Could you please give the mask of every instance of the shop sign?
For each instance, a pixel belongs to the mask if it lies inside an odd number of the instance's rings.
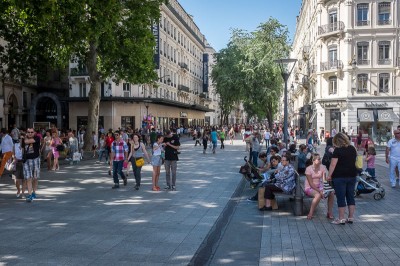
[[[180,117],[186,118],[187,117],[187,113],[185,112],[180,112]]]
[[[365,106],[368,107],[376,108],[377,107],[387,107],[388,105],[386,102],[382,103],[375,103],[371,102],[369,103],[365,102]]]

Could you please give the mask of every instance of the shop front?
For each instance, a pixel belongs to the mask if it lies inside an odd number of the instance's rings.
[[[377,108],[361,108],[357,110],[358,116],[358,120],[359,124],[358,131],[360,131],[364,134],[368,134],[372,139],[375,142],[379,144],[386,143],[392,136],[392,131],[394,126],[394,122],[397,120],[392,108],[379,109]]]

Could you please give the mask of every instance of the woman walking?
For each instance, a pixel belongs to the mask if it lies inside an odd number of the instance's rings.
[[[57,148],[57,146],[62,145],[64,145],[63,144],[56,131],[53,131],[52,133],[52,137],[51,144],[52,152],[54,159],[52,170],[55,171],[59,170],[59,151]]]
[[[163,145],[164,138],[162,135],[158,135],[156,141],[153,145],[153,154],[152,158],[151,163],[153,167],[152,180],[152,190],[155,191],[159,191],[160,189],[159,185],[158,184],[163,157],[162,159],[163,148],[164,144]]]
[[[333,187],[335,191],[339,213],[339,218],[331,223],[344,225],[346,222],[352,224],[354,220],[355,204],[354,193],[357,171],[355,164],[357,156],[357,151],[350,143],[349,137],[342,133],[337,133],[333,139],[333,144],[335,148],[333,152],[327,179],[329,181],[333,180]],[[344,219],[346,204],[348,208],[348,218]]]
[[[150,159],[145,147],[144,143],[140,142],[140,138],[139,134],[134,134],[132,138],[130,139],[129,144],[131,146],[131,150],[127,160],[131,162],[134,176],[136,181],[135,190],[139,190],[141,183],[141,172],[142,166],[138,166],[136,163],[137,160],[146,158],[149,163]]]
[[[48,171],[51,170],[51,166],[52,152],[51,142],[52,140],[51,131],[49,130],[46,131],[46,135],[43,139],[43,143],[42,150],[43,157],[47,164],[47,169]]]

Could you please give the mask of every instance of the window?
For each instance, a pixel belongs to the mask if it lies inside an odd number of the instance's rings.
[[[379,92],[382,93],[388,93],[389,91],[389,82],[390,74],[388,73],[381,73],[383,74],[379,74]]]
[[[135,123],[135,117],[133,116],[121,116],[121,128],[126,128],[124,129],[130,128],[134,129]]]
[[[330,32],[338,30],[337,10],[333,10],[329,12],[329,30]]]
[[[388,41],[380,41],[378,44],[379,49],[378,54],[378,64],[383,65],[387,65],[391,63],[391,61],[389,57],[390,47],[390,42]]]
[[[131,87],[130,85],[132,84],[128,83],[123,83],[123,97],[130,97],[131,95]]]
[[[357,65],[367,65],[369,64],[368,55],[369,47],[369,43],[367,42],[360,42],[358,43],[357,44]]]
[[[369,25],[368,17],[368,13],[369,9],[368,4],[364,3],[357,5],[357,26],[364,26]]]
[[[380,2],[378,6],[378,25],[386,25],[391,24],[390,15],[391,4],[388,2]]]
[[[28,101],[27,96],[27,92],[23,92],[23,107],[25,107],[26,108],[28,104],[27,103],[27,99]]]
[[[331,77],[329,77],[329,95],[336,94],[337,94],[337,77],[333,76]]]
[[[87,97],[86,88],[86,83],[79,83],[79,97]]]
[[[359,74],[357,77],[357,93],[367,93],[368,91],[367,83],[368,81],[368,74]]]

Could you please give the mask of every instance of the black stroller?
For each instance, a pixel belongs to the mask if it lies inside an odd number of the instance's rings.
[[[359,196],[361,194],[368,194],[374,192],[374,196],[373,196],[375,200],[379,200],[385,197],[385,190],[377,180],[371,177],[368,172],[364,171],[357,176],[357,178],[355,188],[355,196]]]
[[[240,167],[239,173],[243,174],[243,177],[248,181],[249,181],[251,188],[255,188],[262,182],[263,178],[259,173],[258,169],[254,165],[253,163],[247,160],[247,156],[245,156],[244,159],[245,163],[244,165]]]

